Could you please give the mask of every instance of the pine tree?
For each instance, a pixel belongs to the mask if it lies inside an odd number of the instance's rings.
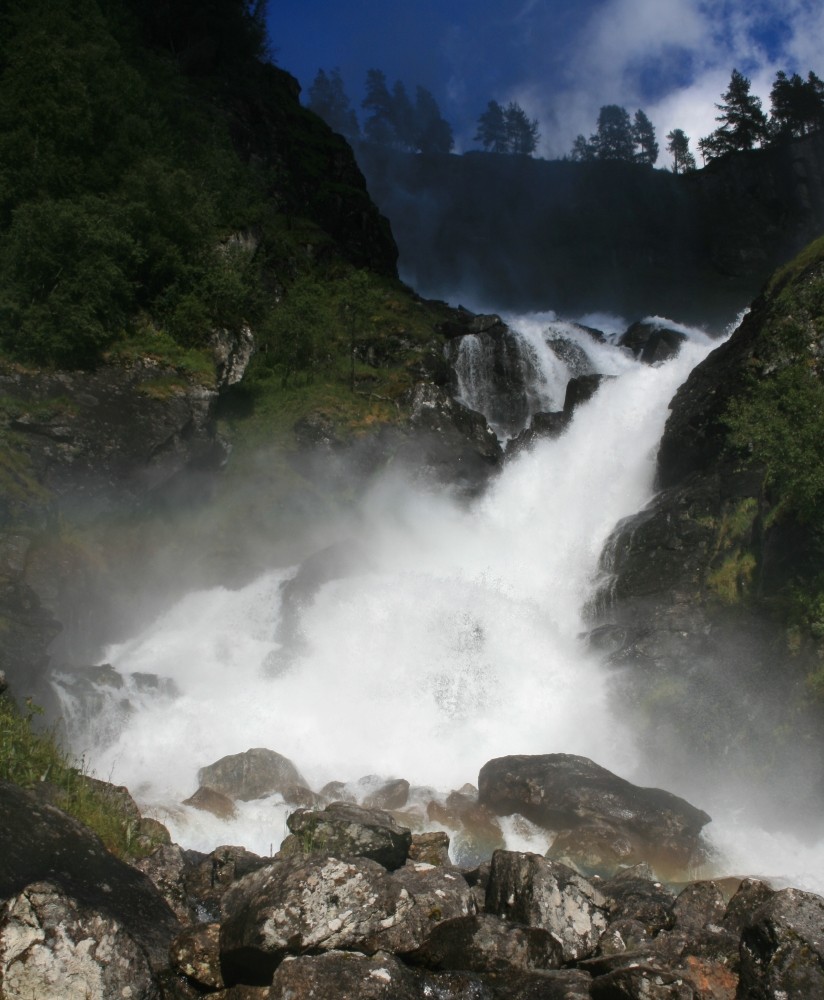
[[[658,159],[659,149],[653,125],[643,110],[638,109],[635,114],[633,126],[633,135],[634,143],[638,147],[635,153],[636,162],[653,166]]]
[[[770,133],[774,139],[798,138],[824,127],[824,84],[811,70],[806,81],[795,73],[788,79],[785,72],[781,71],[777,74],[771,93]]]
[[[308,91],[308,107],[317,114],[335,131],[343,135],[350,141],[359,138],[360,130],[355,113],[346,94],[339,68],[334,68],[328,76],[321,68]]]
[[[696,169],[696,164],[694,156],[689,149],[689,137],[680,129],[675,129],[666,135],[668,140],[667,150],[673,157],[673,172],[677,174],[691,171]]]
[[[600,108],[596,134],[592,136],[591,141],[597,159],[633,161],[635,157],[635,140],[631,120],[625,108],[615,105],[607,105]]]
[[[504,113],[505,128],[507,143],[507,148],[510,153],[520,155],[530,155],[535,151],[539,139],[538,122],[534,119],[530,120],[523,109],[516,102],[510,102]]]
[[[432,93],[421,85],[416,88],[416,97],[414,109],[415,127],[415,146],[421,153],[449,153],[455,145],[451,126],[441,115],[439,107]]]
[[[590,140],[587,140],[583,134],[579,134],[574,141],[571,153],[571,159],[576,162],[584,162],[594,160],[596,155],[594,146]]]
[[[382,145],[391,145],[395,139],[393,101],[388,89],[385,74],[380,70],[370,68],[367,72],[366,87],[366,95],[362,102],[362,107],[371,113],[364,124],[364,133],[369,141]]]
[[[490,100],[486,109],[478,119],[478,129],[473,141],[480,142],[486,151],[496,153],[504,153],[508,151],[507,137],[504,110],[497,101]]]
[[[767,122],[758,97],[750,94],[751,81],[734,68],[728,89],[723,96],[724,103],[715,105],[721,113],[715,118],[721,125],[710,135],[698,145],[707,159],[712,159],[732,151],[752,149],[756,144],[761,144],[767,136]]]

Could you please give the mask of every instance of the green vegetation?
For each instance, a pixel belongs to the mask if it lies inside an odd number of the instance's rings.
[[[34,719],[43,712],[29,700],[22,714],[6,694],[0,694],[0,779],[30,790],[44,789],[51,801],[94,831],[110,851],[122,858],[134,858],[148,855],[160,841],[141,828],[141,820],[133,804],[119,790],[90,778],[84,771],[82,763],[76,767],[60,749],[54,732],[39,733],[35,730]]]
[[[21,363],[90,368],[109,358],[137,357],[142,350],[202,382],[210,365],[209,343],[214,330],[237,332],[246,326],[259,334],[268,365],[279,365],[282,383],[311,378],[325,363],[328,336],[336,320],[325,287],[344,276],[334,271],[367,265],[383,253],[382,271],[390,273],[394,248],[340,139],[297,104],[289,77],[265,61],[263,3],[240,0],[203,6],[176,0],[161,4],[13,0],[4,9],[0,31],[0,356]],[[379,232],[363,231],[366,220]]]

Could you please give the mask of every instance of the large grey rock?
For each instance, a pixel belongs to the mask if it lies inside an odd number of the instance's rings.
[[[253,748],[244,752],[227,756],[199,770],[198,779],[200,786],[205,786],[236,800],[248,801],[286,790],[295,785],[307,785],[292,761],[274,751],[264,748]]]
[[[360,1000],[420,1000],[422,993],[419,977],[391,954],[381,953],[371,957],[351,952],[333,951],[321,955],[289,957],[276,970],[268,995],[269,1000],[339,1000],[343,997],[351,997]]]
[[[412,838],[411,832],[398,824],[389,813],[379,809],[372,809],[345,802],[335,802],[320,811],[300,809],[290,815],[286,822],[292,834],[284,840],[280,850],[283,855],[302,854],[331,854],[337,857],[356,856],[370,858],[388,869],[397,869],[407,861]]]
[[[699,833],[710,817],[704,812],[666,790],[636,786],[584,757],[566,754],[530,755],[500,757],[485,764],[479,775],[480,802],[499,814],[517,813],[550,830],[594,831],[608,842],[618,837],[628,844],[623,863],[646,861],[665,865],[686,866],[697,850]]]
[[[799,1000],[824,996],[824,898],[798,889],[786,889],[776,893],[756,911],[750,924],[744,928],[741,938],[739,1000],[774,1000],[780,998]]]
[[[148,953],[140,942],[119,919],[102,911],[100,907],[75,899],[50,881],[33,882],[8,899],[0,915],[0,994],[7,1000],[35,997],[39,1000],[110,1000],[114,997],[129,997],[135,1000],[157,1000],[159,994]]]
[[[413,960],[433,969],[459,969],[471,971],[508,974],[512,972],[559,968],[562,962],[562,949],[551,933],[541,928],[532,928],[511,923],[491,914],[480,914],[445,921],[434,928],[426,945],[412,956]]]
[[[606,926],[605,899],[593,885],[565,865],[545,859],[539,855],[499,850],[493,854],[486,894],[486,911],[524,925],[547,929],[561,945],[563,962],[583,959],[593,952]]]
[[[220,928],[218,923],[205,923],[185,930],[175,938],[170,947],[170,957],[172,968],[197,987],[212,991],[220,989],[224,986],[220,965],[219,938]]]
[[[696,992],[692,984],[681,974],[668,969],[651,966],[638,965],[616,970],[594,979],[591,988],[591,1000],[695,1000]]]
[[[61,914],[77,928],[76,945],[99,917],[130,953],[137,947],[154,971],[167,967],[169,942],[180,929],[180,923],[161,895],[145,875],[112,855],[91,831],[55,807],[40,802],[34,796],[14,785],[0,782],[0,899],[16,900],[10,927],[17,927],[22,914],[30,912],[35,925],[46,928],[62,919]],[[71,942],[47,935],[44,929],[44,948],[51,943],[71,949]],[[17,930],[9,930],[8,934],[17,935]],[[10,955],[7,938],[6,957]]]
[[[446,920],[476,914],[475,898],[468,883],[457,870],[423,864],[409,863],[394,873],[394,877],[411,895],[418,913],[416,930],[420,941],[424,942],[436,926]]]
[[[411,894],[378,863],[365,858],[299,857],[277,860],[233,885],[222,898],[221,951],[224,975],[228,982],[264,983],[287,954],[343,949],[372,954],[380,950],[411,951],[419,944],[418,913]]]

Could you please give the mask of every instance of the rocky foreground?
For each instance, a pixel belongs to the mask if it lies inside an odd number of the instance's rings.
[[[794,889],[777,890],[750,877],[674,882],[675,872],[693,870],[702,858],[701,832],[708,814],[666,791],[636,787],[583,757],[556,754],[498,758],[483,766],[473,801],[476,814],[523,817],[556,834],[547,856],[501,849],[471,868],[452,862],[445,831],[412,833],[388,810],[344,800],[295,810],[288,820],[290,834],[272,859],[229,845],[204,855],[167,842],[131,865],[116,859],[87,829],[36,794],[0,783],[0,997],[79,998],[285,1000],[363,997],[456,1000],[597,1000],[676,997],[682,1000],[824,997],[824,898]],[[266,774],[294,788],[294,766],[272,751],[258,750],[224,759],[201,771],[200,806],[232,798],[204,781],[233,785],[235,798],[271,793]],[[398,794],[396,781],[380,794]],[[463,789],[464,806],[474,794]]]

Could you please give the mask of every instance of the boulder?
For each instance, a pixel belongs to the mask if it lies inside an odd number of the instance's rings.
[[[675,356],[688,338],[684,333],[650,320],[643,320],[631,325],[619,340],[619,346],[628,348],[636,358],[647,364],[659,363]]]
[[[182,805],[188,805],[200,810],[208,812],[220,819],[227,820],[235,818],[237,811],[233,800],[227,795],[205,785],[201,785],[194,794],[184,801]]]
[[[265,797],[296,785],[306,786],[307,784],[291,761],[274,751],[264,748],[254,748],[242,753],[226,756],[212,764],[199,770],[198,781],[201,787],[205,786],[236,800],[247,801]]]
[[[668,969],[651,966],[638,965],[615,970],[593,980],[591,991],[592,1000],[697,1000],[696,993],[692,985],[680,974]]]
[[[519,971],[559,968],[562,962],[562,948],[547,930],[517,925],[490,914],[479,914],[445,921],[434,928],[426,945],[409,958],[432,969],[452,969],[508,974]]]
[[[805,999],[824,996],[824,897],[790,888],[777,892],[755,911],[751,921],[743,930],[741,937],[739,999],[744,1000],[770,1000],[781,997]]]
[[[295,854],[332,854],[338,857],[364,857],[372,859],[388,869],[397,869],[406,862],[412,839],[412,833],[399,825],[389,813],[379,809],[371,809],[351,803],[336,802],[319,811],[300,809],[288,816],[287,825],[291,833],[282,843],[280,853],[284,856]]]
[[[4,997],[36,997],[40,1000],[109,1000],[113,997],[129,996],[137,1000],[156,1000],[158,993],[149,955],[139,937],[130,932],[125,923],[96,904],[78,900],[50,881],[32,882],[7,900],[0,920],[0,988]]]
[[[449,849],[449,837],[443,830],[424,833],[413,833],[409,851],[409,861],[439,866],[450,866]]]
[[[317,951],[350,950],[370,954],[383,950],[408,953],[421,943],[417,931],[418,911],[408,890],[376,862],[365,858],[295,857],[276,860],[232,886],[223,897],[220,942],[223,973],[227,983],[265,984],[286,955]]]
[[[410,785],[406,779],[395,779],[384,784],[365,798],[363,804],[368,808],[374,808],[386,810],[400,809],[407,804],[409,799]]]
[[[674,921],[672,910],[676,899],[673,893],[660,882],[655,880],[651,869],[645,863],[622,871],[610,879],[601,883],[599,887],[605,900],[610,928],[618,921],[632,920],[642,925],[647,935],[651,937],[672,926]]]
[[[224,985],[220,967],[219,939],[220,927],[218,923],[206,923],[187,929],[175,938],[170,947],[170,957],[172,968],[197,987],[211,991],[222,989]]]
[[[331,951],[321,955],[290,957],[283,961],[276,971],[267,996],[268,1000],[339,1000],[343,997],[351,997],[360,1000],[419,1000],[423,994],[418,975],[407,967],[391,954],[381,953],[371,956],[341,951]]]
[[[409,863],[394,873],[394,877],[410,894],[418,911],[419,921],[418,933],[421,941],[425,942],[435,927],[443,921],[476,914],[476,904],[471,888],[458,870],[421,864]]]
[[[221,903],[224,894],[233,885],[247,875],[268,865],[271,859],[261,857],[239,846],[223,845],[206,855],[190,850],[185,853],[187,864],[183,874],[184,889],[190,906],[194,909],[198,921],[214,922],[219,920]]]
[[[486,894],[485,910],[517,923],[548,930],[560,944],[563,962],[577,961],[592,954],[606,926],[605,899],[594,886],[568,867],[535,854],[498,850],[493,854]]]
[[[13,959],[19,972],[29,977],[56,967],[45,953],[53,945],[68,957],[99,932],[93,928],[110,927],[114,940],[123,944],[124,954],[146,956],[134,961],[155,971],[167,967],[169,942],[180,930],[180,922],[147,876],[112,855],[93,832],[58,809],[44,803],[19,787],[0,781],[0,899],[11,900],[0,933],[6,971]],[[40,957],[30,963],[16,948],[24,925],[35,928],[31,942]],[[118,963],[117,952],[98,951],[98,958]],[[73,927],[71,940],[58,930],[62,924]],[[84,966],[83,976],[92,984],[97,976]],[[41,990],[31,987],[30,994],[47,997],[45,984]]]
[[[556,831],[573,830],[594,831],[608,841],[618,837],[629,844],[623,863],[644,861],[679,868],[686,866],[697,850],[700,831],[711,818],[704,812],[666,790],[636,786],[583,757],[565,754],[532,755],[522,755],[497,758],[484,765],[479,776],[480,802],[501,815],[519,813],[544,828]]]

